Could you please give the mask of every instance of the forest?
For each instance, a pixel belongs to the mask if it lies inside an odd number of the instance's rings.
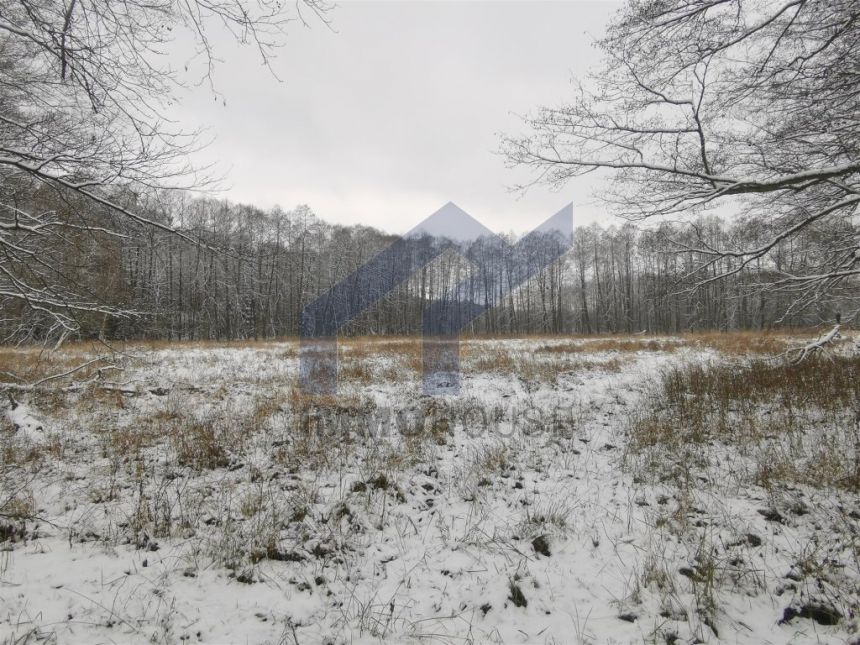
[[[398,237],[369,226],[329,224],[308,206],[263,208],[184,193],[161,192],[149,197],[119,194],[114,198],[158,226],[139,224],[61,190],[7,181],[0,190],[18,211],[51,211],[52,221],[63,224],[63,236],[39,236],[27,230],[7,232],[15,244],[0,258],[3,286],[0,302],[4,315],[0,325],[3,342],[39,342],[73,338],[197,340],[257,339],[298,335],[301,309],[390,245]],[[616,220],[615,224],[576,226],[572,250],[507,296],[493,299],[494,306],[469,326],[468,333],[479,335],[630,333],[672,333],[700,330],[733,330],[815,326],[827,322],[857,298],[852,282],[830,288],[826,294],[808,293],[791,276],[813,273],[828,259],[834,238],[858,235],[850,218],[810,227],[782,241],[753,262],[726,254],[715,261],[699,250],[703,243],[709,248],[764,244],[772,234],[765,222],[707,216],[683,223],[667,221],[647,226]],[[422,310],[439,297],[475,299],[477,292],[495,294],[520,259],[507,254],[499,240],[478,239],[425,265],[365,314],[342,329],[346,335],[420,334]],[[452,296],[450,288],[463,280],[475,288]]]

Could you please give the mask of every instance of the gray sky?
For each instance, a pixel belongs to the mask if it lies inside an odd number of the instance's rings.
[[[558,193],[536,187],[523,196],[508,192],[508,187],[529,177],[526,172],[507,169],[498,152],[498,133],[523,131],[518,116],[542,104],[558,104],[571,96],[570,76],[581,75],[600,58],[591,44],[619,4],[610,0],[553,2],[444,2],[344,1],[331,13],[332,29],[315,23],[310,30],[295,24],[272,66],[282,83],[272,78],[253,49],[232,46],[225,37],[215,39],[222,62],[216,69],[215,84],[227,103],[216,101],[205,86],[194,90],[182,101],[182,118],[210,127],[215,140],[198,161],[216,161],[228,177],[223,197],[267,208],[277,203],[287,209],[305,202],[324,220],[343,224],[361,223],[401,234],[450,200],[496,231],[527,231],[573,201],[575,225],[605,219],[604,210],[591,199],[596,179],[579,179]]]

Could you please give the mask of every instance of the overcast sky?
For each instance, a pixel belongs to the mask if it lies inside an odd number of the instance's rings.
[[[496,231],[526,231],[573,201],[575,224],[607,219],[592,197],[595,179],[578,180],[557,193],[538,187],[521,196],[507,189],[529,175],[508,169],[498,151],[499,132],[523,132],[518,116],[542,104],[558,104],[571,96],[570,77],[582,74],[600,58],[592,43],[620,3],[609,1],[525,2],[345,1],[330,14],[331,25],[293,26],[273,65],[280,83],[261,64],[253,49],[233,47],[226,37],[215,39],[223,62],[217,67],[215,82],[227,105],[202,86],[183,100],[182,118],[210,128],[215,140],[199,161],[216,161],[227,176],[225,198],[266,208],[279,204],[286,209],[305,202],[326,221],[348,224],[361,223],[401,234],[450,200]]]

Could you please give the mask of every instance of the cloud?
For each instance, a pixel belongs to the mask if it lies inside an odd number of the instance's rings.
[[[616,4],[611,2],[344,2],[332,14],[332,30],[319,23],[308,29],[294,25],[272,67],[280,83],[263,67],[253,48],[233,46],[225,35],[213,38],[221,59],[214,79],[226,106],[204,86],[191,90],[180,108],[181,119],[210,127],[216,141],[200,155],[200,162],[214,161],[229,171],[226,198],[263,206],[308,203],[324,220],[340,223],[359,223],[402,233],[450,199],[496,230],[527,230],[569,201],[574,203],[577,224],[602,217],[601,209],[589,205],[594,179],[578,180],[560,193],[535,188],[520,199],[506,188],[527,178],[527,173],[507,169],[497,151],[499,132],[519,132],[522,128],[517,116],[543,104],[558,104],[570,96],[570,75],[581,75],[599,59],[589,34],[600,35]]]

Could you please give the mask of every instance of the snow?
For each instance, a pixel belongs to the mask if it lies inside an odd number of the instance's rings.
[[[47,639],[65,643],[162,642],[251,643],[503,642],[508,643],[637,643],[676,634],[680,642],[843,643],[857,623],[823,626],[804,618],[780,624],[788,598],[778,592],[798,554],[815,546],[840,559],[848,551],[815,527],[835,506],[857,506],[856,494],[805,491],[812,513],[779,524],[759,513],[772,502],[762,490],[732,490],[723,482],[704,483],[684,501],[670,485],[636,483],[625,465],[626,427],[662,368],[679,361],[713,360],[714,351],[677,345],[676,351],[584,352],[550,380],[527,380],[502,372],[469,372],[470,358],[503,348],[518,360],[545,361],[536,349],[555,340],[469,340],[459,397],[439,400],[452,421],[451,432],[416,447],[398,433],[360,439],[324,435],[306,444],[296,441],[296,344],[274,343],[253,347],[141,350],[125,367],[123,388],[135,391],[117,403],[81,393],[75,403],[52,409],[34,399],[5,414],[27,441],[59,440],[63,457],[16,465],[18,478],[27,476],[37,512],[25,542],[0,543],[0,641]],[[724,582],[718,590],[717,635],[697,614],[697,587],[678,570],[692,567],[701,544],[723,545],[720,557],[736,555],[753,562],[757,577]],[[419,418],[430,399],[421,396],[418,376],[403,369],[398,378],[340,383],[339,400],[375,407],[378,418],[391,409]],[[205,423],[226,434],[229,463],[200,471],[176,461],[176,418]],[[707,520],[707,526],[687,540],[658,524],[658,510],[683,505]],[[168,436],[142,442],[140,461],[120,438],[166,431]],[[382,353],[365,359],[389,373],[402,362]],[[255,548],[268,549],[273,535],[276,549],[254,563],[245,556]],[[759,535],[763,544],[730,546],[747,534]],[[550,555],[539,554],[532,540],[544,535]],[[662,571],[670,582],[671,594],[657,587]],[[609,358],[622,361],[620,369],[603,368]],[[844,573],[860,579],[855,562]],[[516,604],[514,586],[528,604]],[[502,421],[481,426],[496,414]]]
[[[15,403],[15,407],[7,409],[5,413],[7,421],[12,425],[16,432],[29,441],[37,444],[45,441],[45,433],[44,424],[32,414],[28,406]]]

